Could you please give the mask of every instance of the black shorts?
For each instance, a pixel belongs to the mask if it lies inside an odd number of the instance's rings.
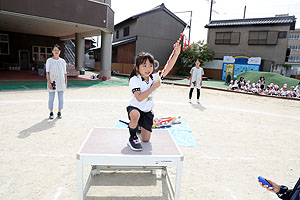
[[[151,111],[147,112],[144,112],[137,108],[132,106],[129,106],[127,107],[128,117],[130,121],[130,115],[129,115],[131,111],[135,109],[140,113],[140,117],[138,122],[138,126],[139,125],[145,129],[151,132],[152,132],[153,119],[154,117],[153,113]]]

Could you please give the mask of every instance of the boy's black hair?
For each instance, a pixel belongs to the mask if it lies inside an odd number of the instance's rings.
[[[135,59],[135,63],[132,71],[129,77],[129,79],[133,77],[134,76],[139,74],[139,71],[136,69],[142,64],[146,64],[144,63],[148,60],[153,66],[154,68],[154,58],[150,53],[146,52],[140,52],[140,53],[136,55]]]

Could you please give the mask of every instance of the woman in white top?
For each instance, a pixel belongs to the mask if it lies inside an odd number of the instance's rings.
[[[62,118],[61,111],[63,108],[63,96],[65,89],[66,91],[67,83],[67,79],[66,64],[65,60],[59,57],[61,51],[59,45],[55,44],[52,48],[52,51],[53,57],[46,60],[46,69],[47,87],[49,95],[48,107],[50,111],[50,114],[49,119],[53,119],[54,118],[53,113],[53,104],[55,95],[55,91],[57,91],[59,104],[58,105],[58,111],[57,116],[60,120]]]
[[[204,72],[203,68],[200,67],[200,61],[197,59],[195,63],[196,66],[193,67],[190,72],[190,84],[189,99],[189,103],[191,103],[192,94],[195,87],[197,90],[197,102],[199,105],[200,101],[199,102],[200,94],[200,89],[202,85],[202,77],[204,74]]]

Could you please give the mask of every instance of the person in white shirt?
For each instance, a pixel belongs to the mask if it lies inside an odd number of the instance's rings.
[[[240,86],[240,90],[242,91],[246,91],[246,87],[243,81],[242,83],[241,81]]]
[[[128,107],[127,108],[128,115],[130,122],[128,126],[130,135],[128,143],[127,143],[130,148],[135,151],[141,151],[143,150],[140,139],[136,135],[138,125],[141,126],[141,136],[143,142],[148,142],[151,136],[153,121],[154,116],[153,111],[154,104],[153,99],[155,91],[160,85],[160,80],[168,74],[173,67],[177,59],[181,49],[181,45],[178,42],[174,44],[174,53],[167,66],[164,70],[153,74],[154,66],[154,60],[153,56],[149,53],[142,52],[137,55],[135,59],[135,65],[130,75],[129,86],[131,90],[132,94],[132,98]]]
[[[273,95],[278,96],[280,93],[279,87],[280,86],[276,85],[275,84],[274,89]]]
[[[288,94],[287,88],[287,84],[284,84],[283,87],[280,92],[280,96],[286,97]]]
[[[233,90],[232,86],[233,88],[233,80],[230,80],[230,83],[228,88],[229,90]]]
[[[263,90],[261,89],[261,85],[258,83],[256,84],[257,92],[258,93],[260,94]]]
[[[251,92],[251,84],[249,79],[248,82],[247,80],[245,87],[246,85],[246,90],[247,92]]]
[[[255,83],[252,83],[252,85],[251,92],[254,93],[258,93],[258,90]]]
[[[260,86],[260,91],[263,91],[265,88],[265,78],[264,77],[260,77],[259,81],[258,79],[258,83]]]
[[[200,61],[197,59],[195,63],[195,66],[191,69],[190,74],[190,84],[189,99],[189,103],[191,103],[192,94],[195,87],[197,90],[197,102],[199,105],[200,101],[199,99],[200,97],[200,89],[202,85],[202,76],[204,75],[204,71],[203,68],[200,67]]]
[[[296,96],[299,97],[300,97],[300,81],[297,86],[295,88]]]
[[[65,60],[59,57],[61,50],[60,52],[60,47],[57,43],[52,47],[52,51],[53,57],[47,59],[46,64],[46,69],[47,89],[49,94],[48,107],[50,111],[49,119],[53,119],[54,118],[53,111],[53,104],[55,96],[55,91],[57,91],[58,95],[58,111],[57,116],[60,120],[62,117],[61,112],[63,108],[63,103],[64,103],[63,99],[64,91],[66,90],[67,84],[67,79],[66,64]]]
[[[290,90],[288,92],[288,96],[291,97],[296,97],[296,93],[295,88],[294,86],[290,86]]]
[[[270,95],[271,88],[270,85],[267,85],[266,89],[261,93],[265,95]]]
[[[245,83],[244,77],[240,77],[240,81],[239,79],[238,84],[239,89],[241,89],[241,84],[243,83],[245,87],[246,81]]]
[[[238,86],[238,82],[239,81],[235,80],[233,85],[232,88],[233,90],[237,90],[239,87]]]
[[[274,83],[270,83],[269,88],[268,95],[273,95],[275,90],[274,89]]]

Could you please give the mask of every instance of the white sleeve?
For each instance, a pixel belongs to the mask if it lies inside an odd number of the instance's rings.
[[[204,70],[205,69],[201,68],[201,72],[202,70],[201,75],[204,75]]]
[[[129,84],[129,86],[133,93],[136,91],[140,91],[140,86],[138,78],[135,76],[134,76],[130,79]]]
[[[192,67],[190,71],[190,74],[193,74],[194,67]]]
[[[46,72],[49,72],[50,70],[50,60],[49,62],[50,59],[51,58],[47,59],[46,64]]]
[[[160,75],[162,71],[158,71],[157,73],[152,74],[153,78],[153,80],[154,82],[158,80],[160,77]]]
[[[66,68],[66,64],[65,60],[63,60],[64,68],[64,74],[67,74]]]

